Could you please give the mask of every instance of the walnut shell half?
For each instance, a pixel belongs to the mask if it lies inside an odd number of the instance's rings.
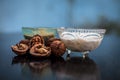
[[[11,46],[13,52],[14,52],[18,55],[23,55],[27,53],[25,52],[27,52],[29,48],[28,45],[20,43],[18,44],[17,44],[13,46]]]
[[[46,57],[50,56],[51,52],[51,48],[50,47],[46,47],[41,44],[35,44],[30,50],[30,54],[37,57]]]

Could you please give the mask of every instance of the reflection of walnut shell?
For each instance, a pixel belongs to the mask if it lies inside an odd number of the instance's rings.
[[[39,77],[41,75],[42,77],[45,71],[46,73],[47,75],[48,71],[47,73],[46,70],[49,71],[47,70],[51,69],[51,61],[49,59],[45,59],[41,60],[40,59],[36,61],[30,61],[28,64],[30,70],[33,74],[37,74]]]
[[[14,52],[18,55],[22,55],[26,54],[27,50],[29,49],[28,45],[20,43],[18,44],[17,44],[13,46],[11,46],[13,52]]]
[[[43,68],[44,70],[45,68],[50,66],[50,61],[45,61],[41,62],[30,62],[29,65],[30,68],[33,72],[38,73],[42,72]]]
[[[30,50],[30,54],[37,57],[46,57],[50,56],[51,52],[51,51],[50,47],[46,47],[41,44],[37,44],[33,46]]]
[[[42,36],[39,35],[35,35],[30,39],[30,43],[31,47],[35,45],[35,44],[39,44],[39,43],[44,45],[44,40]]]
[[[65,45],[61,40],[56,38],[53,38],[48,41],[48,46],[50,46],[52,54],[57,56],[61,56],[65,53],[66,49]]]

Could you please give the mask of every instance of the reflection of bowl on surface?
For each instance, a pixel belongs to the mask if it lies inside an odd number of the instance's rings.
[[[46,27],[33,28],[29,27],[22,27],[22,31],[24,36],[26,39],[30,39],[31,37],[37,34],[41,35],[45,40],[45,41],[49,39],[50,38],[55,37],[57,34],[57,29],[56,28]]]
[[[102,40],[105,33],[105,29],[81,29],[67,28],[59,28],[58,31],[59,36],[65,44],[67,48],[68,49],[72,51],[82,52],[89,51],[93,50],[99,46]]]
[[[56,67],[56,74],[58,79],[62,80],[66,79],[67,80],[100,80],[100,76],[99,71],[95,62],[89,58],[87,56],[84,60],[82,57],[72,57],[68,60],[67,60],[65,64],[60,66],[62,67],[57,69]]]

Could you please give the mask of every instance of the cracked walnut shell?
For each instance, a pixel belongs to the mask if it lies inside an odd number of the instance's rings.
[[[51,51],[50,47],[46,47],[41,44],[35,44],[30,50],[30,54],[37,57],[46,57],[50,56],[51,52]]]
[[[17,44],[13,46],[11,46],[13,52],[14,52],[18,55],[23,55],[27,53],[25,52],[27,52],[29,48],[28,45],[22,43],[18,43],[20,44]]]

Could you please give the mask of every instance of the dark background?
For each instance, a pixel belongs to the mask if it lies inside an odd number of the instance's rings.
[[[116,27],[118,27],[120,20],[120,0],[0,0],[0,32],[21,32],[21,27],[43,27],[64,27],[68,26],[84,28],[87,27],[87,28],[96,27],[104,27],[116,29]]]

